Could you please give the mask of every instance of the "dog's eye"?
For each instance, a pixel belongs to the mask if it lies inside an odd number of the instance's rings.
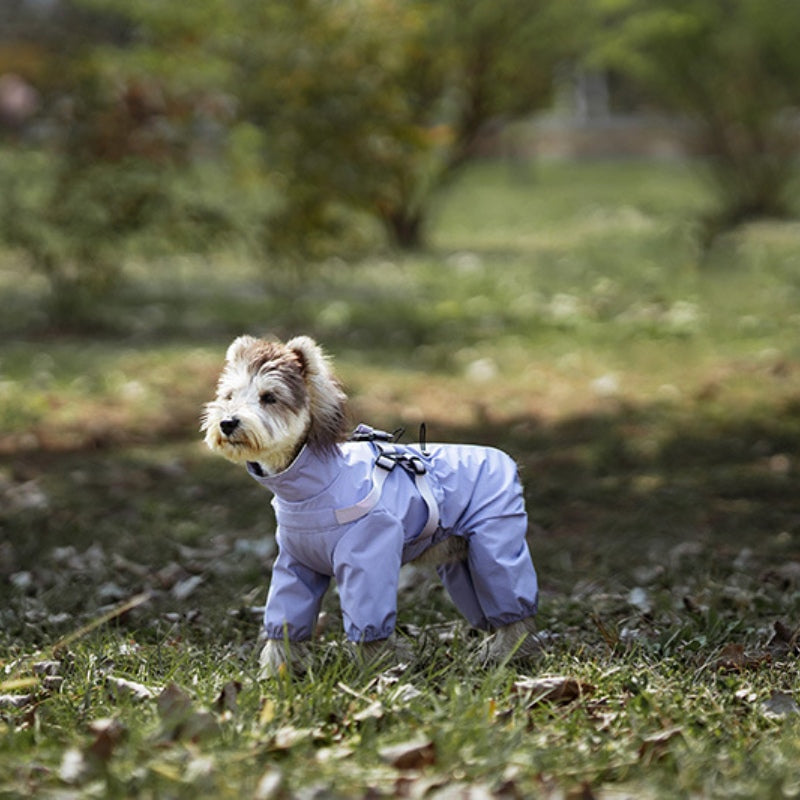
[[[263,405],[267,405],[276,403],[277,399],[275,395],[271,392],[263,392],[260,396],[260,401]]]
[[[225,394],[223,398],[225,401],[229,401],[232,400],[233,394],[233,392],[229,392]]]

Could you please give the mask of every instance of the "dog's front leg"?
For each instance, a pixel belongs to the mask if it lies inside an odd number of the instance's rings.
[[[263,679],[280,676],[282,672],[301,673],[305,670],[307,660],[309,653],[309,645],[305,642],[288,642],[277,639],[268,639],[260,654],[259,661],[259,677]]]

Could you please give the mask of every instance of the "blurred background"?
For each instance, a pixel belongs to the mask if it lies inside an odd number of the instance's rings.
[[[200,0],[189,5],[145,0],[6,0],[0,10],[0,221],[5,291],[23,324],[78,327],[93,322],[116,327],[114,317],[100,307],[120,290],[134,261],[154,263],[168,281],[185,262],[178,256],[234,253],[255,263],[264,279],[322,264],[326,273],[377,253],[419,251],[436,244],[463,246],[436,226],[444,195],[475,163],[502,162],[515,187],[545,182],[536,165],[549,159],[691,161],[705,181],[695,194],[672,200],[693,224],[695,242],[703,249],[720,233],[752,219],[791,217],[798,137],[796,109],[800,84],[800,57],[794,44],[800,25],[800,10],[790,0],[602,0],[498,2],[257,2],[253,0]],[[498,248],[512,249],[520,236],[535,237],[552,225],[552,219],[527,212],[521,202],[492,221],[497,226],[519,220],[518,229],[495,232]],[[623,198],[628,174],[622,166],[602,179]],[[583,181],[574,179],[571,211],[580,207]],[[462,216],[463,227],[474,232],[479,220]],[[486,199],[479,183],[470,187],[471,197]],[[215,274],[229,271],[219,257]]]
[[[661,564],[685,557],[742,570],[741,550],[753,543],[763,561],[799,559],[800,512],[795,485],[800,428],[800,233],[797,190],[800,4],[793,0],[395,0],[3,0],[0,11],[0,569],[26,610],[4,620],[7,633],[53,622],[46,603],[83,607],[120,598],[154,572],[103,561],[107,549],[158,566],[173,558],[180,566],[162,576],[167,588],[186,578],[189,558],[176,546],[212,541],[242,559],[244,592],[261,591],[268,550],[255,570],[248,554],[269,529],[263,494],[235,469],[204,453],[197,428],[201,405],[211,397],[224,351],[234,334],[313,335],[332,353],[353,400],[353,419],[390,429],[427,422],[430,437],[500,444],[523,466],[544,591],[564,595],[604,569],[623,582],[636,563]],[[92,551],[98,557],[73,563],[110,571],[92,589],[64,583],[71,557]]]

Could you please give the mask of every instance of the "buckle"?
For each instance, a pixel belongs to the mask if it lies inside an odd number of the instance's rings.
[[[387,471],[393,470],[397,463],[396,457],[385,453],[380,453],[377,458],[375,464],[379,467]]]
[[[406,462],[410,467],[416,475],[424,475],[426,472],[426,468],[424,464],[420,458],[416,456],[411,456],[406,459]]]

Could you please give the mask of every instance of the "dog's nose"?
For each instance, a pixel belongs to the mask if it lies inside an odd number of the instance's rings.
[[[239,424],[239,420],[234,417],[223,419],[220,423],[220,427],[223,433],[227,436],[229,436],[235,431]]]

